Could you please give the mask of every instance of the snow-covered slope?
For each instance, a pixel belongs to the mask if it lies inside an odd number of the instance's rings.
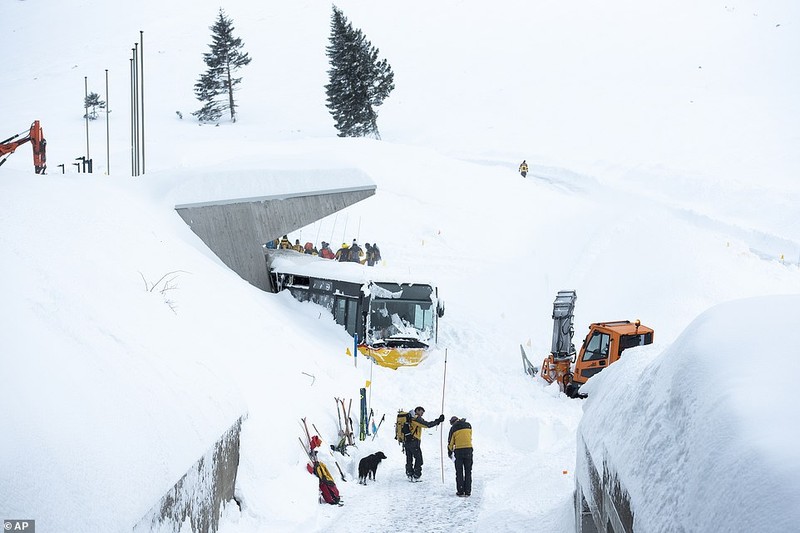
[[[585,387],[590,395],[579,431],[591,451],[603,455],[630,493],[638,531],[790,531],[800,522],[800,460],[795,443],[800,434],[791,397],[800,363],[786,347],[784,334],[800,325],[800,296],[755,297],[721,304],[700,315],[667,350],[658,355],[652,349],[647,356],[624,359]]]
[[[401,509],[420,510],[405,530],[570,531],[575,435],[584,407],[521,372],[520,343],[537,363],[550,349],[552,300],[559,289],[577,289],[576,342],[592,321],[639,318],[657,331],[650,358],[668,347],[697,316],[716,304],[744,297],[800,293],[797,161],[798,67],[788,59],[799,41],[797,8],[792,1],[701,6],[689,1],[641,4],[620,0],[595,6],[580,2],[408,2],[399,7],[352,0],[337,3],[392,63],[398,87],[380,112],[381,141],[337,138],[323,103],[330,4],[307,0],[279,3],[231,1],[224,4],[254,61],[243,72],[238,123],[199,127],[188,115],[197,105],[191,91],[219,4],[206,0],[120,4],[43,0],[0,3],[5,74],[0,78],[0,123],[10,136],[40,118],[48,140],[50,175],[34,177],[25,145],[0,169],[0,374],[9,377],[0,414],[0,518],[27,516],[43,528],[64,531],[127,530],[234,419],[246,411],[237,491],[243,510],[226,509],[222,531],[403,531],[394,518]],[[309,160],[330,162],[321,169],[360,168],[377,186],[377,195],[289,236],[305,242],[379,242],[386,266],[437,283],[447,303],[437,350],[419,368],[390,371],[344,354],[353,341],[318,307],[256,290],[227,269],[176,216],[173,173],[249,175],[275,162]],[[333,397],[354,398],[369,379],[371,407],[387,419],[377,437],[337,460],[350,481],[359,457],[381,448],[387,455],[374,486],[340,482],[345,507],[318,506],[315,480],[305,472],[298,419],[306,415],[328,442],[337,439]],[[389,432],[396,409],[423,405],[432,419],[443,406],[446,415],[465,416],[475,426],[475,487],[471,500],[454,499],[452,467],[441,461],[438,429],[424,436],[425,483],[405,483],[402,457]],[[129,179],[128,58],[141,29],[145,32],[148,175]],[[105,122],[89,125],[95,176],[57,173],[84,152],[83,85],[103,94],[105,68],[110,73],[111,176],[105,176]],[[732,475],[716,482],[738,498],[773,485],[744,486]],[[198,195],[238,187],[223,178],[195,180]],[[523,157],[532,165],[527,181],[515,172]],[[175,273],[171,290],[157,284],[168,273]],[[770,381],[746,374],[755,389]]]

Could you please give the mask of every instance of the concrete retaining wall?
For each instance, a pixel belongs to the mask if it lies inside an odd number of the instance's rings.
[[[212,533],[218,530],[220,514],[225,505],[237,505],[233,498],[239,462],[240,435],[243,418],[239,418],[205,455],[200,458],[173,487],[132,529],[133,533],[179,532],[187,518],[194,533]]]
[[[269,282],[262,245],[268,241],[310,224],[374,194],[376,186],[367,186],[293,195],[286,195],[176,206],[176,211],[190,227],[225,264],[247,281],[263,290],[269,290]]]
[[[629,495],[613,466],[608,461],[604,450],[589,450],[580,432],[578,435],[575,477],[576,485],[574,496],[574,508],[577,533],[634,533],[634,516]],[[597,464],[599,458],[600,468]]]

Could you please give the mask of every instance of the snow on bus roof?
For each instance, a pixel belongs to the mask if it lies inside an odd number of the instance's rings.
[[[401,269],[384,266],[380,263],[373,267],[351,262],[341,262],[290,250],[266,250],[270,270],[323,279],[330,279],[362,284],[371,282],[382,283],[425,284],[435,286],[428,280],[415,279],[409,269]]]

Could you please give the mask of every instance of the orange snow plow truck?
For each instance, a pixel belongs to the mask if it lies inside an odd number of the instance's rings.
[[[651,344],[653,339],[654,330],[641,324],[639,320],[592,323],[581,347],[577,355],[572,340],[574,332],[573,321],[574,304],[577,297],[575,291],[559,291],[554,304],[553,315],[554,325],[551,352],[543,361],[540,376],[550,383],[558,382],[561,390],[570,397],[586,398],[585,394],[579,392],[580,388],[590,378],[618,360],[626,349]]]
[[[20,146],[28,142],[32,144],[35,174],[44,174],[46,169],[46,141],[39,121],[35,120],[32,124],[29,130],[12,136],[0,142],[0,166],[4,163],[11,154]]]

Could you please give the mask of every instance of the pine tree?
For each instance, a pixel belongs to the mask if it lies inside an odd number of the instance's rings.
[[[370,136],[379,139],[376,107],[380,106],[394,88],[394,74],[386,59],[378,60],[379,50],[373,46],[359,29],[354,29],[340,9],[334,6],[331,22],[331,33],[326,52],[332,68],[328,71],[330,83],[326,85],[327,105],[333,118],[340,137],[351,137]]]
[[[87,114],[90,120],[94,120],[98,118],[97,109],[105,109],[106,102],[102,100],[101,101],[99,93],[91,92],[85,97],[84,106],[85,109],[90,109],[88,112],[83,118],[87,118]]]
[[[236,87],[240,83],[242,78],[233,78],[233,73],[242,67],[250,63],[251,59],[247,53],[241,51],[243,44],[241,39],[233,37],[233,29],[232,20],[226,17],[223,9],[220,9],[218,18],[212,28],[212,42],[209,46],[211,51],[204,54],[204,61],[209,69],[202,75],[194,86],[196,96],[203,104],[201,109],[192,113],[202,122],[213,122],[218,120],[226,109],[230,111],[231,121],[236,122],[236,106],[233,95]]]

